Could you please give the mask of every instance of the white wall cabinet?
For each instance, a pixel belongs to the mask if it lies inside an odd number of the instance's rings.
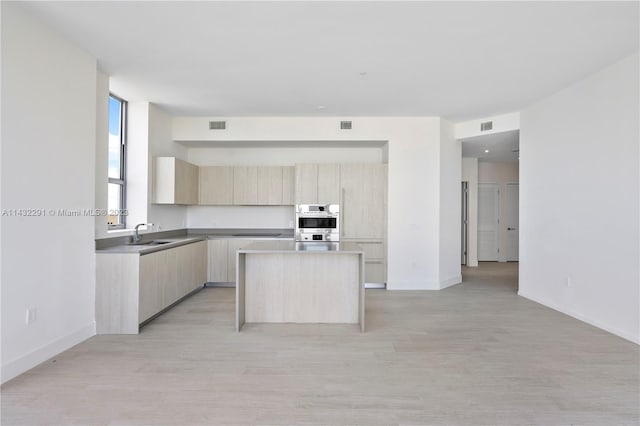
[[[167,204],[194,205],[198,203],[199,185],[199,174],[198,167],[192,164],[174,157],[156,157],[153,162],[152,199],[154,204]]]
[[[119,253],[97,254],[96,301],[96,326],[97,334],[137,334],[140,324],[203,285],[207,278],[207,241],[198,242],[143,255],[132,253]]]
[[[199,168],[199,205],[232,205],[234,201],[234,167],[224,166],[208,166]]]

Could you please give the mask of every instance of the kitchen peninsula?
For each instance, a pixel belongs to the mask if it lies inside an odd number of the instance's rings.
[[[236,306],[236,330],[240,331],[245,323],[336,323],[359,324],[360,330],[364,332],[364,251],[355,243],[310,243],[287,241],[261,241],[237,251]]]

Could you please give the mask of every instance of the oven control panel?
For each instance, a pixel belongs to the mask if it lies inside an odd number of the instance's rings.
[[[312,233],[298,232],[296,235],[296,241],[322,242],[324,241],[337,242],[339,241],[339,236],[332,232],[328,233],[322,233],[318,234]]]

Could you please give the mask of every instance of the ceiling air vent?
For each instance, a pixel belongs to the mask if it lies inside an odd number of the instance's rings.
[[[485,131],[492,130],[492,121],[487,121],[489,122],[485,122],[481,123],[481,131]]]
[[[210,121],[209,124],[209,129],[212,130],[222,130],[226,129],[226,122],[224,121]]]
[[[352,129],[352,121],[341,121],[340,124],[340,129]]]

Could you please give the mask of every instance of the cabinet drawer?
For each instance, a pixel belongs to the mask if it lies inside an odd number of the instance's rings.
[[[384,243],[380,242],[361,242],[357,244],[361,247],[365,254],[365,260],[370,259],[386,259],[385,247]]]
[[[365,282],[372,283],[386,283],[386,272],[385,263],[382,261],[371,261],[369,262],[365,262]]]

